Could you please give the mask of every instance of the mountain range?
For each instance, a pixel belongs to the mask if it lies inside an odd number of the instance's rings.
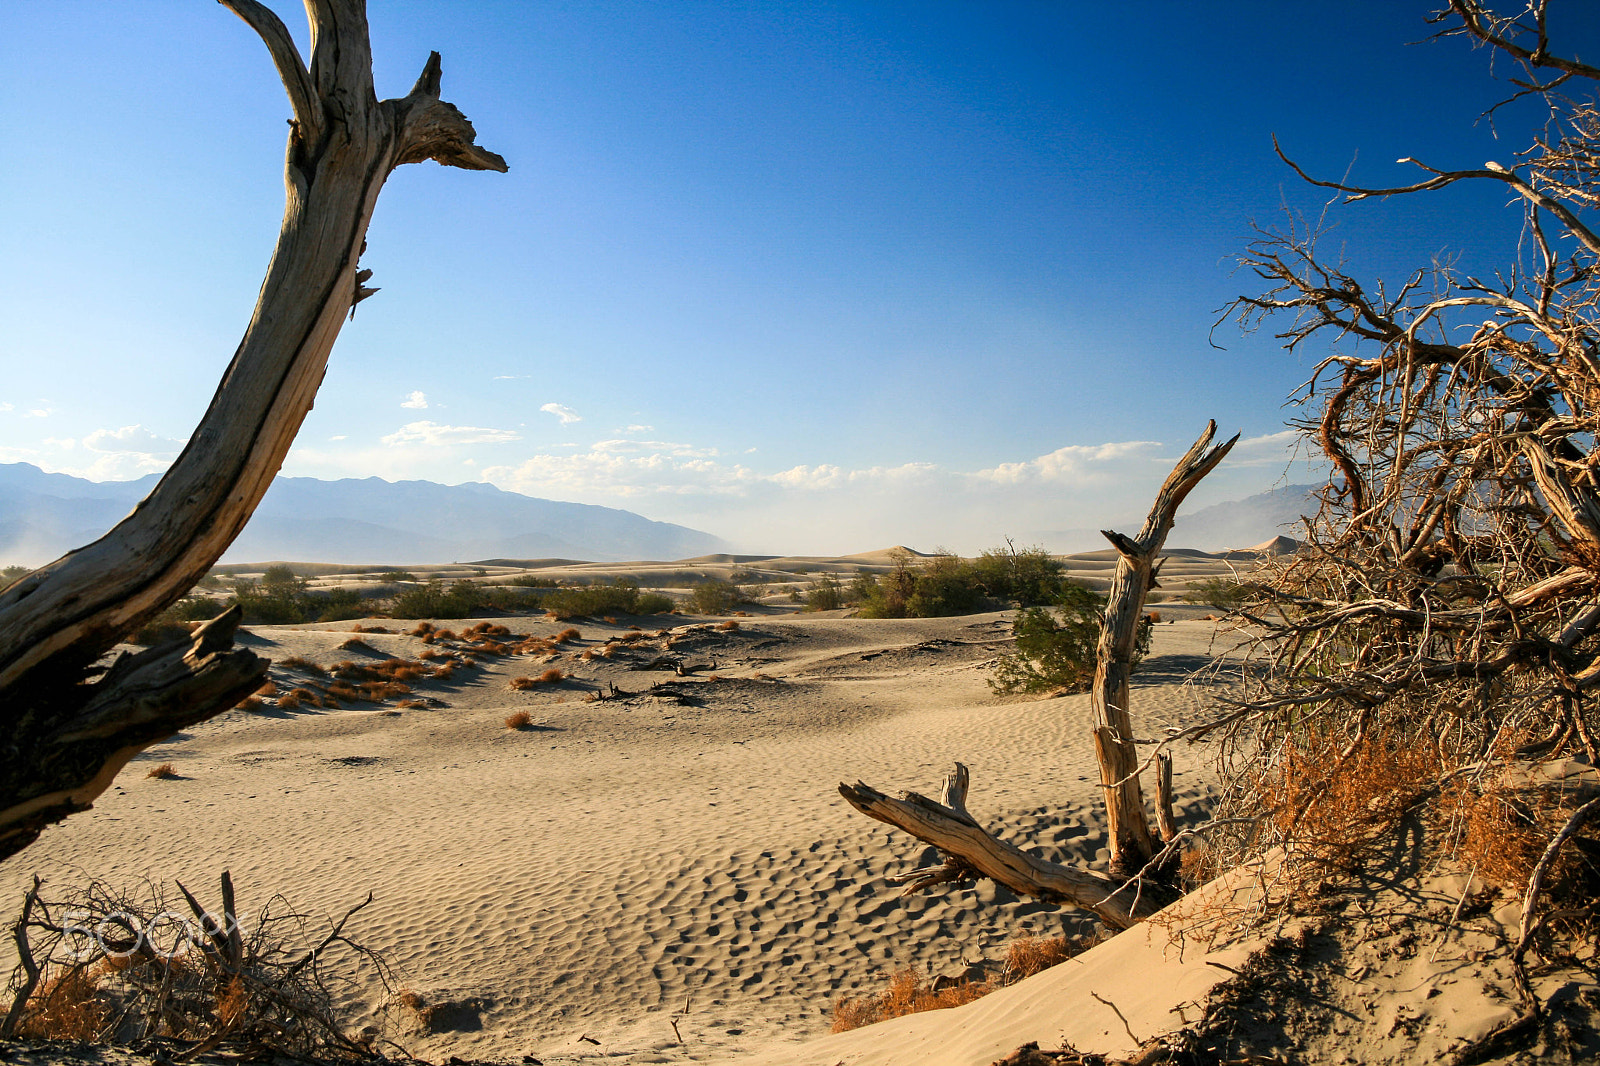
[[[1214,552],[1253,547],[1280,536],[1299,539],[1296,529],[1303,516],[1315,514],[1320,505],[1313,493],[1320,485],[1302,484],[1284,486],[1246,498],[1179,513],[1167,541],[1168,546]],[[1024,538],[1059,554],[1098,549],[1106,545],[1104,538],[1095,527],[1038,531]]]
[[[308,560],[342,563],[411,563],[479,560],[493,557],[530,558],[560,557],[595,561],[672,560],[728,550],[728,545],[713,535],[678,525],[655,521],[621,509],[540,499],[504,491],[482,482],[448,486],[425,481],[390,482],[377,478],[324,481],[312,478],[278,477],[222,561]],[[17,463],[0,465],[0,564],[38,565],[97,538],[121,519],[156,485],[158,474],[127,482],[93,482]]]

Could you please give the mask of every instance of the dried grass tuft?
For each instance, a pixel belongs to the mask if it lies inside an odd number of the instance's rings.
[[[507,728],[511,730],[523,730],[527,728],[531,725],[532,721],[530,713],[524,710],[516,712],[509,716],[504,720]]]
[[[163,779],[175,779],[179,776],[171,762],[165,762],[150,769],[146,775],[147,778]]]
[[[890,976],[888,988],[881,992],[853,997],[842,997],[834,1006],[832,1032],[837,1033],[913,1013],[959,1006],[977,999],[992,990],[988,983],[962,982],[935,991],[932,983],[918,969],[907,967],[896,971]]]

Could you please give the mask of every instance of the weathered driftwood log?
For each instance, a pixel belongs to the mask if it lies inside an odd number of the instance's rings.
[[[216,646],[237,623],[221,621],[206,630],[207,652],[186,668],[155,669],[155,662],[173,663],[171,649],[145,653],[95,678],[94,664],[117,642],[191,589],[238,534],[263,496],[310,407],[338,332],[357,302],[374,292],[358,263],[379,191],[396,166],[428,159],[464,169],[506,170],[502,158],[475,145],[475,130],[454,106],[440,99],[440,56],[432,54],[407,97],[379,101],[374,93],[365,0],[307,0],[312,56],[307,66],[280,18],[255,0],[221,0],[263,39],[287,91],[293,111],[287,148],[285,217],[252,320],[199,427],[151,495],[109,533],[0,591],[0,731],[8,740],[0,761],[0,858],[27,846],[46,823],[86,807],[134,750],[224,710],[258,684],[267,663],[246,652],[230,656]]]
[[[839,785],[840,792],[859,812],[896,827],[941,850],[944,863],[889,879],[907,885],[906,893],[980,876],[989,877],[1020,894],[1090,910],[1111,926],[1125,929],[1173,899],[1166,869],[1149,869],[1156,852],[1144,808],[1129,709],[1129,679],[1145,600],[1159,569],[1158,555],[1183,500],[1229,451],[1239,436],[1211,449],[1216,426],[1213,420],[1164,481],[1138,539],[1103,530],[1117,549],[1119,558],[1097,645],[1097,666],[1091,700],[1095,724],[1091,735],[1101,773],[1111,840],[1110,875],[1042,861],[986,833],[966,811],[967,770],[960,762],[946,779],[942,804],[910,792],[897,801],[862,783]],[[1171,758],[1158,755],[1157,816],[1163,841],[1171,842],[1179,834],[1172,813]]]
[[[909,883],[906,894],[941,884],[976,877],[989,877],[1020,895],[1090,910],[1109,926],[1120,929],[1135,924],[1172,900],[1170,895],[1138,880],[1126,882],[1089,870],[1060,865],[1033,856],[985,831],[964,808],[940,803],[910,791],[896,800],[860,782],[839,785],[840,794],[859,812],[902,830],[946,855],[945,864],[894,878]],[[965,785],[966,769],[958,762],[956,773]]]
[[[1228,453],[1239,435],[1213,448],[1209,446],[1217,430],[1212,420],[1202,435],[1179,461],[1162,486],[1137,538],[1109,531],[1101,531],[1116,549],[1119,557],[1108,598],[1097,651],[1096,673],[1091,694],[1095,746],[1106,799],[1112,874],[1129,878],[1144,868],[1156,851],[1144,807],[1129,707],[1129,678],[1133,667],[1138,631],[1149,589],[1155,587],[1159,567],[1158,556],[1173,525],[1175,512],[1189,493]]]

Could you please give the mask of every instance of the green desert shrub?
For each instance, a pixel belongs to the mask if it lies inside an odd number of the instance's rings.
[[[18,565],[9,565],[0,569],[0,589],[4,589],[29,574],[33,572],[32,568]]]
[[[226,605],[209,597],[189,595],[183,598],[143,624],[130,638],[133,643],[150,646],[187,638],[191,632],[189,623],[214,618],[226,609]]]
[[[984,606],[983,592],[973,578],[969,564],[957,557],[946,553],[935,554],[919,564],[910,552],[898,551],[891,554],[892,570],[879,576],[863,571],[856,576],[850,587],[851,598],[858,603],[860,616],[868,618],[936,617],[972,612]]]
[[[1182,598],[1191,603],[1203,603],[1224,611],[1233,611],[1245,605],[1250,598],[1251,586],[1233,579],[1218,577],[1194,583]]]
[[[655,614],[666,614],[671,612],[677,607],[676,602],[670,597],[660,593],[641,593],[637,598],[634,608],[630,613],[642,615]]]
[[[807,610],[816,611],[835,610],[845,605],[845,591],[835,574],[824,573],[813,580],[805,591],[804,600]]]
[[[234,601],[242,608],[246,623],[263,624],[292,624],[310,620],[316,616],[306,589],[306,583],[285,566],[268,567],[259,582],[241,578],[236,584]]]
[[[1092,683],[1096,666],[1096,650],[1101,628],[1105,600],[1087,588],[1070,583],[1063,586],[1054,608],[1031,607],[1020,610],[1013,625],[1017,651],[1000,659],[990,686],[998,693],[1055,691],[1082,692]],[[1139,622],[1135,648],[1135,662],[1149,652],[1151,627],[1147,617]]]
[[[594,584],[558,588],[548,592],[536,594],[539,604],[548,612],[560,619],[579,617],[593,617],[616,614],[658,613],[640,608],[640,595],[637,581],[623,576],[608,583],[598,582]]]
[[[1062,562],[1041,547],[1018,549],[1008,540],[1004,547],[987,550],[969,564],[972,579],[986,595],[1000,601],[1014,601],[1022,607],[1046,605],[1056,602],[1065,582]]]
[[[390,612],[395,617],[409,619],[431,618],[452,619],[464,618],[481,607],[490,606],[486,590],[467,580],[456,581],[447,587],[442,580],[435,579],[415,587],[404,590],[395,597]]]
[[[719,579],[710,579],[695,586],[691,591],[690,604],[695,612],[701,614],[722,614],[732,610],[736,603],[740,602],[739,588],[731,582]]]

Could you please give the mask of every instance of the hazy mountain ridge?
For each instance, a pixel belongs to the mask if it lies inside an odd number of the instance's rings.
[[[1221,503],[1178,515],[1167,541],[1172,548],[1188,548],[1211,553],[1254,547],[1281,535],[1299,539],[1297,528],[1303,515],[1315,514],[1319,504],[1312,494],[1320,485],[1302,484],[1283,486],[1239,500]],[[1038,531],[1018,539],[1022,543],[1039,544],[1057,553],[1079,553],[1103,548],[1107,543],[1096,527]]]
[[[223,558],[224,562],[294,559],[333,562],[440,562],[495,557],[557,556],[602,561],[681,558],[726,550],[727,544],[711,534],[608,507],[552,501],[510,493],[481,482],[450,486],[424,481],[388,482],[378,478],[332,480],[278,477],[251,520]],[[37,565],[93,540],[119,521],[156,485],[157,474],[129,482],[93,482],[19,463],[0,465],[0,563]]]

